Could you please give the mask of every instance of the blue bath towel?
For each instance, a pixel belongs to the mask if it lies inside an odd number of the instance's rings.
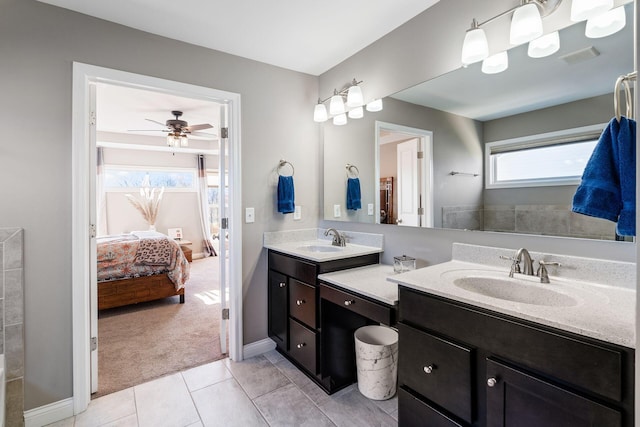
[[[294,192],[294,185],[292,176],[279,176],[278,184],[277,195],[278,212],[285,213],[292,213],[295,211]]]
[[[361,209],[361,191],[359,178],[348,178],[347,183],[347,199],[346,206],[348,210],[354,210]]]
[[[583,173],[582,180],[574,195],[572,211],[583,214],[617,222],[616,231],[618,235],[635,236],[635,222],[636,200],[635,194],[636,172],[636,121],[622,117],[619,123],[614,117],[603,131]]]

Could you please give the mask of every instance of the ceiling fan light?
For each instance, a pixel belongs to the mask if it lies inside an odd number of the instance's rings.
[[[359,86],[354,84],[348,89],[347,99],[346,103],[347,107],[359,107],[364,103],[362,90]]]
[[[331,97],[329,109],[329,113],[332,115],[339,115],[345,113],[345,106],[342,97],[336,93]]]
[[[613,7],[613,0],[572,0],[570,19],[575,22],[583,21],[602,14]]]
[[[348,117],[352,119],[358,119],[363,117],[364,116],[363,107],[361,106],[358,107],[349,111],[348,113]]]
[[[542,20],[538,6],[534,3],[527,3],[516,9],[513,15],[510,30],[510,43],[513,45],[519,45],[530,41],[539,37],[543,34]]]
[[[345,125],[347,122],[347,115],[344,113],[343,113],[333,117],[333,124],[336,125],[340,126],[341,125]]]
[[[483,60],[481,69],[483,73],[488,74],[496,74],[506,70],[508,67],[508,55],[506,51],[502,51],[487,58]]]
[[[376,99],[376,100],[369,102],[366,106],[366,110],[370,112],[377,112],[382,110],[383,108],[383,104],[382,99]]]
[[[174,148],[179,147],[181,143],[180,138],[178,135],[174,135],[174,134],[170,132],[167,136],[167,145]]]
[[[483,60],[488,57],[488,44],[485,32],[480,28],[472,28],[466,32],[463,44],[461,56],[461,61],[464,66]]]
[[[314,112],[314,121],[317,122],[325,122],[328,118],[327,111],[325,105],[321,103],[317,103],[315,107]]]
[[[559,33],[556,31],[533,40],[529,42],[528,49],[528,56],[534,58],[540,58],[545,57],[551,55],[559,50],[560,44]]]
[[[187,135],[184,135],[180,137],[180,146],[183,147],[188,147],[188,139]]]
[[[623,29],[626,23],[626,15],[623,5],[599,15],[588,19],[586,25],[585,32],[585,36],[589,38],[602,38],[613,34]]]

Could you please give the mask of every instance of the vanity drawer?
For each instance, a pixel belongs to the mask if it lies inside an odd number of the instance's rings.
[[[467,426],[456,421],[426,403],[411,393],[400,387],[398,390],[398,424],[407,427],[421,427],[425,426],[434,427],[463,427]]]
[[[306,284],[294,279],[290,279],[289,310],[289,314],[313,329],[317,328],[316,315],[316,287]]]
[[[395,323],[394,308],[380,303],[374,302],[347,292],[326,285],[321,282],[320,289],[320,297],[324,299],[363,316],[367,318],[387,325],[391,325]]]
[[[622,401],[623,378],[631,373],[624,373],[624,352],[613,345],[543,326],[472,306],[462,304],[400,286],[400,321],[420,326],[446,336],[452,336],[471,345],[482,348],[503,359],[515,361],[520,365],[537,374],[558,380],[581,390],[617,401]]]
[[[398,327],[399,335],[399,364],[398,379],[399,385],[404,385],[411,389],[465,421],[471,423],[473,414],[472,407],[472,349],[468,348],[400,323]]]
[[[293,319],[289,319],[290,333],[290,343],[289,354],[313,374],[317,374],[317,337],[315,333]]]
[[[268,252],[268,262],[269,268],[280,272],[286,275],[307,283],[315,283],[317,274],[317,269],[315,264],[294,258],[271,251]]]

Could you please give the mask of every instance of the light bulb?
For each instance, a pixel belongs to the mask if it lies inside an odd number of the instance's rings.
[[[370,112],[377,112],[382,110],[383,108],[383,104],[382,99],[376,99],[376,100],[369,102],[366,106],[366,110]]]
[[[512,19],[510,30],[510,44],[517,45],[528,42],[541,36],[543,32],[542,21],[537,5],[533,3],[527,3],[515,10]]]
[[[529,42],[528,49],[528,56],[534,58],[539,58],[548,56],[558,51],[560,47],[559,33],[557,32],[550,33]]]
[[[362,106],[360,106],[356,108],[349,111],[348,113],[348,117],[352,119],[358,119],[363,117],[364,115]]]
[[[466,32],[462,48],[461,59],[462,64],[466,66],[466,65],[477,62],[484,59],[488,56],[488,44],[485,32],[480,28],[473,28]]]
[[[349,88],[348,92],[346,104],[349,107],[358,107],[363,105],[363,94],[361,89],[358,85],[354,85]]]
[[[333,124],[336,125],[340,126],[341,125],[345,125],[347,122],[347,117],[345,113],[338,115],[333,118]]]
[[[572,0],[570,19],[575,22],[583,21],[602,14],[613,7],[613,0]]]
[[[483,60],[481,69],[483,73],[490,74],[495,74],[504,71],[508,68],[508,55],[506,51],[504,51],[493,55]]]
[[[345,106],[342,97],[336,93],[331,97],[329,109],[329,113],[332,115],[336,115],[343,114],[345,111]]]
[[[587,20],[585,31],[585,36],[589,38],[602,38],[613,34],[623,29],[626,23],[626,16],[624,6],[619,6],[600,15]]]
[[[328,118],[327,111],[325,105],[321,103],[317,103],[315,107],[314,112],[314,121],[317,122],[323,122],[327,120]]]

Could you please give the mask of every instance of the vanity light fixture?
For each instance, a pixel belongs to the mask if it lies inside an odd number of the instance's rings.
[[[598,16],[609,10],[613,7],[613,0],[572,0],[570,19],[575,22],[587,20],[593,17]]]
[[[481,69],[483,73],[488,74],[496,74],[506,70],[508,67],[508,54],[506,51],[502,51],[487,58],[483,60]]]
[[[352,119],[358,119],[364,117],[364,96],[360,85],[363,81],[358,81],[354,78],[349,85],[340,90],[334,89],[334,93],[331,97],[324,99],[319,98],[314,110],[314,122],[325,122],[331,117],[334,125],[343,125],[347,123],[347,116]],[[368,112],[373,112],[382,110],[382,100],[377,99],[365,105]],[[329,100],[329,110],[327,111],[325,104]]]
[[[607,11],[600,15],[588,19],[586,25],[585,32],[585,36],[589,38],[600,38],[608,36],[617,32],[624,28],[626,21],[626,16],[624,6],[620,6],[618,7]]]
[[[514,11],[510,28],[510,43],[513,45],[519,45],[533,40],[543,35],[542,18],[537,5],[532,2],[521,5]]]
[[[528,47],[528,56],[534,58],[540,58],[545,57],[551,55],[559,50],[560,46],[560,42],[558,30],[554,32],[550,33],[529,42]]]

